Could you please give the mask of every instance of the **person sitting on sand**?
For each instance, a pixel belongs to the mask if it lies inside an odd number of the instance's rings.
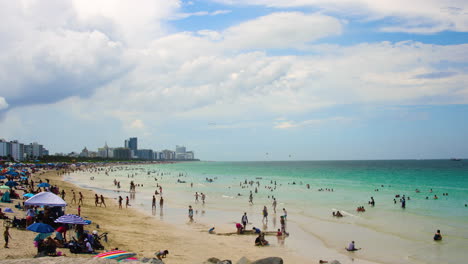
[[[355,243],[356,242],[352,241],[347,248],[344,248],[348,251],[356,251],[361,249],[362,248],[357,248],[355,247]]]
[[[215,234],[215,227],[213,227],[209,229],[208,232],[210,234]]]
[[[441,235],[440,230],[436,230],[438,231],[436,232],[433,239],[436,241],[442,240],[442,236]]]
[[[258,246],[265,246],[269,245],[268,241],[266,241],[264,237],[264,233],[260,233],[262,234],[259,234],[255,241],[255,245]]]
[[[156,257],[160,260],[162,260],[162,258],[166,258],[166,257],[169,253],[169,251],[167,250],[161,250],[155,253]]]

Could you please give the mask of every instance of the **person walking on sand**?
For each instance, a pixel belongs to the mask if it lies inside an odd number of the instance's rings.
[[[99,203],[99,198],[97,194],[95,194],[95,204],[96,208]]]
[[[10,248],[8,247],[9,239],[12,238],[9,232],[9,227],[7,226],[6,225],[4,233],[4,237],[5,243],[4,248]]]
[[[264,206],[263,210],[262,214],[263,212],[263,217],[262,222],[266,220],[267,223],[268,221],[268,213],[267,208],[268,207]]]
[[[65,196],[66,194],[64,190],[62,189],[61,193],[61,197],[64,201],[65,200]]]
[[[81,192],[79,192],[79,196],[78,205],[83,205],[83,196]]]
[[[193,221],[193,210],[191,205],[189,206],[188,215],[191,222]]]
[[[160,202],[160,208],[164,207],[163,206],[164,200],[162,196],[160,198],[159,204]]]
[[[81,205],[78,205],[77,212],[78,212],[78,216],[81,216]]]
[[[120,195],[118,199],[119,209],[122,209],[122,199],[123,201],[122,195],[121,197]]]
[[[76,194],[74,190],[72,190],[72,198],[71,203],[76,204]]]
[[[245,231],[246,227],[246,226],[248,222],[248,220],[246,212],[244,212],[244,214],[241,219],[241,220],[242,223]]]
[[[195,194],[195,202],[198,202],[198,199],[199,195],[197,191]]]
[[[153,195],[152,202],[152,209],[156,209],[156,199],[155,195]]]
[[[129,205],[130,206],[129,202],[129,198],[130,197],[126,196],[126,207],[127,209]]]
[[[101,204],[101,208],[103,204],[104,205],[106,209],[105,199],[104,201],[104,196],[102,195],[100,195]]]

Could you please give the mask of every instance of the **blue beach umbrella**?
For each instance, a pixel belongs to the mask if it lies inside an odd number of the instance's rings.
[[[39,233],[52,233],[54,232],[54,228],[52,226],[42,223],[34,223],[27,227],[27,230]]]
[[[41,183],[37,186],[40,187],[50,187],[50,184],[49,184],[45,182]]]
[[[6,177],[2,175],[1,174],[0,179],[6,179]]]
[[[10,188],[18,185],[18,183],[14,181],[9,181],[4,184],[9,187],[10,187]]]
[[[14,213],[14,212],[10,207],[9,209],[8,207],[4,209],[4,212],[10,213]]]
[[[35,195],[31,193],[27,193],[23,195],[23,197],[30,198],[34,196]]]

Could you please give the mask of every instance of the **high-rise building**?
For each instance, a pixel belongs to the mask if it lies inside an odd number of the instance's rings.
[[[115,159],[122,160],[130,160],[131,158],[131,150],[128,148],[114,148],[113,152],[113,156]]]
[[[153,160],[153,155],[154,157],[153,150],[149,149],[140,149],[136,151],[138,159],[149,160]]]
[[[136,152],[138,149],[138,139],[135,137],[131,138],[127,139],[129,140],[125,140],[125,146],[123,147],[128,148],[132,150],[136,153]]]
[[[0,139],[0,157],[6,157],[11,156],[11,143],[6,141],[5,139]]]
[[[22,161],[24,158],[24,144],[20,143],[16,140],[10,142],[11,146],[11,157],[16,161]]]

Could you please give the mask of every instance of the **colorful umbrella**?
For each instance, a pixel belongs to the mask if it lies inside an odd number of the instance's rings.
[[[76,224],[83,225],[88,225],[89,223],[78,215],[71,214],[67,214],[58,218],[53,222],[57,223]]]
[[[8,190],[11,188],[5,185],[1,185],[3,186],[0,186],[0,189],[8,189]]]
[[[30,198],[34,196],[36,194],[29,193],[27,193],[23,195],[23,197]]]
[[[6,177],[2,175],[1,174],[0,179],[6,179]]]
[[[16,186],[19,184],[17,182],[13,181],[9,181],[5,183],[5,185],[11,187]]]
[[[118,250],[113,250],[115,251],[104,252],[99,254],[95,256],[95,258],[99,258],[110,259],[119,260],[126,259],[132,257],[136,255],[136,253],[131,253],[126,251]]]
[[[40,187],[50,187],[50,184],[49,184],[45,182],[41,183],[37,186]]]
[[[4,212],[10,213],[14,213],[14,212],[10,207],[9,209],[8,207],[4,209]]]
[[[34,239],[34,241],[38,241],[43,240],[52,235],[54,233],[39,233]]]
[[[52,233],[54,232],[54,228],[52,226],[42,223],[34,223],[27,227],[27,230],[39,233]]]

